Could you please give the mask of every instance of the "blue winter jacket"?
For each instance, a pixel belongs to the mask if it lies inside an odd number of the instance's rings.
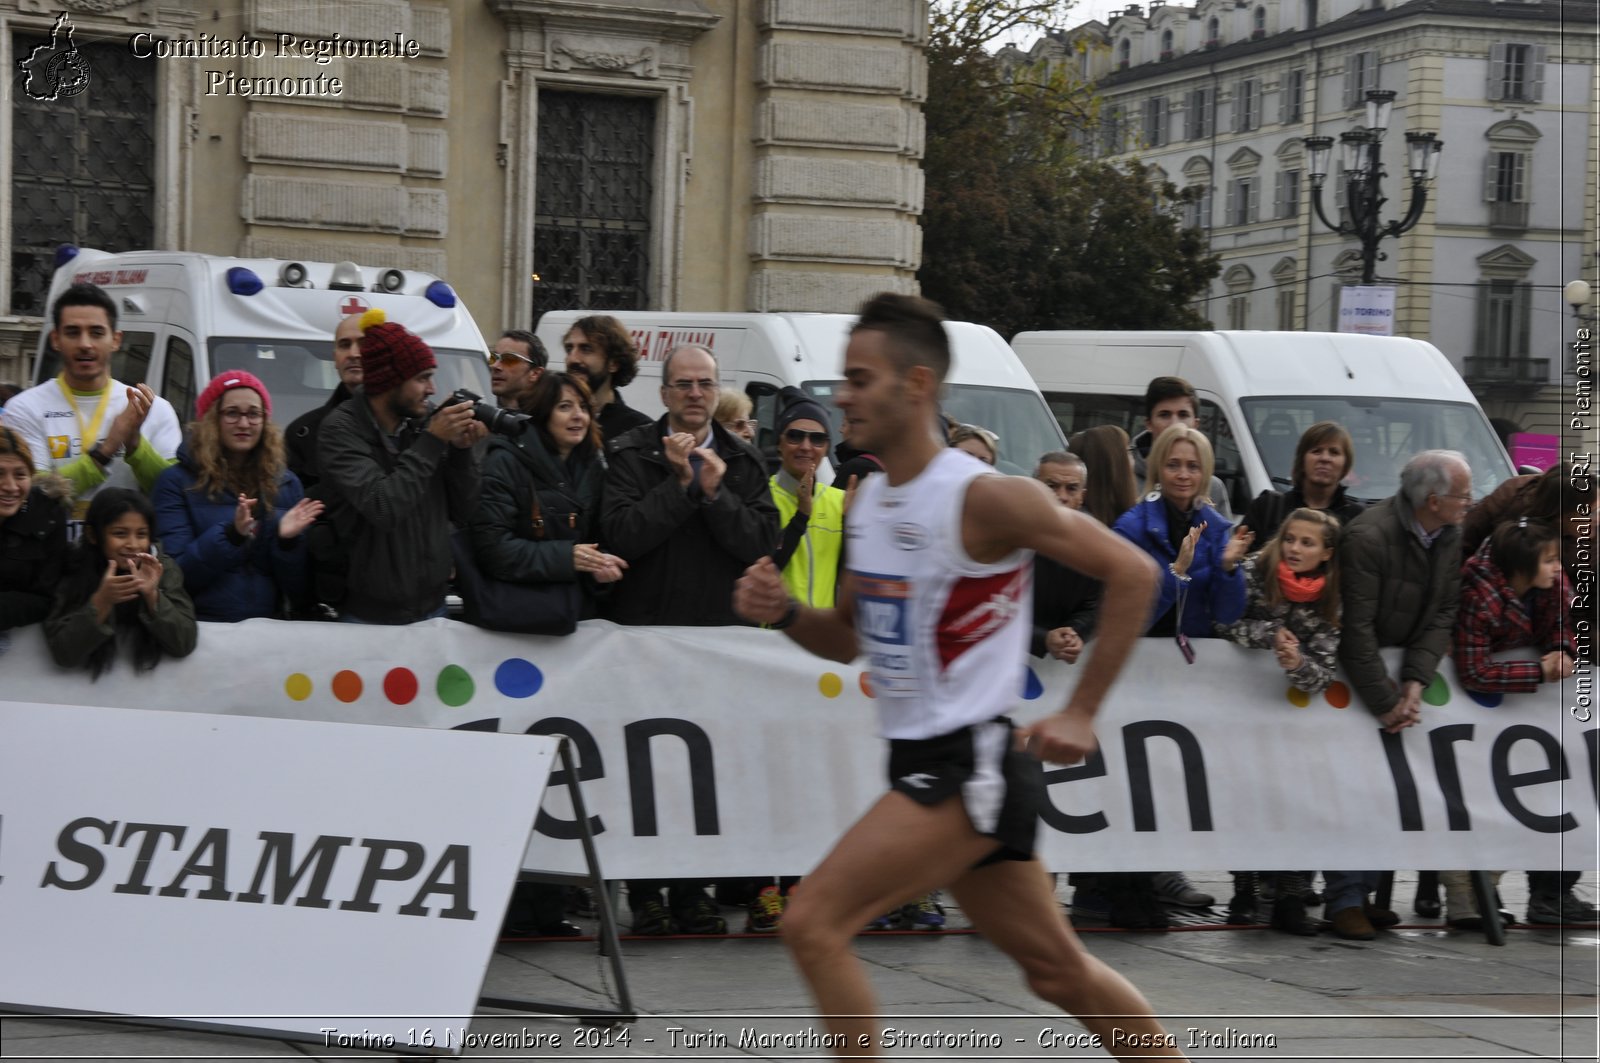
[[[258,617],[283,616],[282,602],[303,603],[308,593],[308,558],[304,535],[281,542],[276,535],[279,518],[304,496],[301,482],[292,471],[283,471],[270,515],[259,522],[255,535],[237,546],[227,536],[237,503],[237,496],[204,495],[193,489],[199,477],[185,443],[178,449],[177,462],[162,473],[151,491],[157,518],[157,533],[164,551],[176,559],[183,572],[184,588],[193,600],[198,620],[232,622]]]
[[[1230,575],[1222,572],[1221,559],[1234,526],[1210,506],[1200,502],[1190,513],[1190,527],[1204,520],[1206,524],[1187,572],[1191,579],[1179,630],[1191,637],[1213,637],[1212,624],[1232,624],[1242,616],[1248,599],[1243,571],[1238,565]],[[1167,507],[1157,492],[1153,492],[1117,519],[1114,529],[1156,559],[1161,568],[1160,594],[1147,624],[1164,616],[1176,603],[1180,582],[1169,567],[1178,557],[1168,538]]]

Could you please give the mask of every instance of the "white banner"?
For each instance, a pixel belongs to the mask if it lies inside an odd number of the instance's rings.
[[[0,701],[0,1002],[39,1008],[151,1017],[293,1034],[330,1046],[441,1048],[442,1031],[464,1026],[422,1016],[472,1016],[556,746],[554,739],[258,718]],[[185,709],[211,708],[195,667],[178,666],[152,680],[133,680],[124,669],[79,693],[185,689]],[[5,660],[5,694],[16,698],[21,663],[15,650]],[[214,650],[236,640],[233,631],[207,629]]]
[[[621,628],[596,620],[566,639],[496,634],[446,619],[400,628],[260,621],[202,627],[196,654],[137,676],[126,661],[96,682],[51,664],[36,628],[20,631],[2,664],[5,696],[18,699],[509,732],[558,732],[572,736],[607,877],[710,877],[804,873],[884,789],[884,751],[860,669],[810,657],[777,632],[740,628]],[[1056,871],[1260,868],[1594,868],[1596,859],[1596,727],[1590,720],[1592,671],[1529,695],[1488,698],[1463,691],[1448,660],[1427,697],[1421,726],[1386,737],[1342,682],[1312,699],[1287,687],[1270,654],[1212,640],[1196,641],[1197,662],[1186,665],[1170,640],[1143,640],[1096,723],[1102,756],[1085,766],[1045,768],[1049,799],[1040,834],[1044,859]],[[554,785],[538,822],[529,868],[576,871],[583,868],[568,797]],[[1033,659],[1018,677],[1017,719],[1030,720],[1064,704],[1076,669]],[[413,781],[449,807],[452,800],[425,771]]]
[[[1395,325],[1396,289],[1393,285],[1373,285],[1369,286],[1342,286],[1339,290],[1338,332],[1380,336],[1394,336]]]

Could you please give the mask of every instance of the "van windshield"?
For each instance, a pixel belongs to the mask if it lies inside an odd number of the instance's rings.
[[[268,340],[220,336],[209,343],[212,373],[234,370],[248,371],[260,378],[272,395],[273,421],[284,427],[305,412],[325,403],[340,382],[333,362],[333,341]],[[491,402],[488,370],[483,352],[435,347],[438,368],[435,374],[435,402],[464,386]]]
[[[1019,389],[963,384],[947,384],[941,406],[943,411],[958,422],[984,427],[998,435],[1000,443],[998,470],[1011,474],[1032,475],[1040,454],[1067,449],[1058,423],[1038,393]],[[832,401],[842,381],[808,381],[801,386],[828,410],[836,438],[842,423],[842,415]]]
[[[1398,490],[1401,467],[1418,452],[1431,449],[1452,449],[1464,454],[1473,472],[1473,495],[1481,499],[1515,471],[1482,411],[1471,404],[1423,399],[1286,396],[1241,398],[1240,403],[1248,430],[1277,490],[1291,487],[1294,453],[1300,434],[1317,421],[1332,420],[1344,426],[1352,436],[1355,452],[1354,468],[1345,481],[1349,495],[1371,502],[1389,497]]]

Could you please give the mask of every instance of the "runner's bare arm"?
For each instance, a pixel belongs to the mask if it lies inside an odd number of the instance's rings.
[[[970,557],[979,562],[992,561],[1017,548],[1029,548],[1103,583],[1098,623],[1071,696],[1061,714],[1085,722],[1090,721],[1146,625],[1157,584],[1156,566],[1146,554],[1090,517],[1060,506],[1039,482],[1023,477],[981,476],[970,485],[963,508],[963,542]]]
[[[733,605],[736,614],[754,623],[773,624],[782,622],[792,608],[796,610],[792,624],[783,629],[792,640],[814,654],[830,660],[848,664],[859,656],[859,647],[854,627],[853,586],[849,573],[842,574],[836,594],[836,604],[830,608],[815,608],[801,605],[793,600],[783,582],[781,574],[770,558],[763,558],[745,571],[736,584]]]

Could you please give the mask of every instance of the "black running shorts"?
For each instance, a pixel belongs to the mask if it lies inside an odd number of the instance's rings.
[[[1026,753],[1014,748],[1014,725],[1003,717],[929,739],[890,739],[888,769],[891,788],[928,807],[958,796],[977,832],[996,840],[1000,848],[975,866],[1001,861],[1033,859],[1039,811],[1045,796],[1041,765]]]

